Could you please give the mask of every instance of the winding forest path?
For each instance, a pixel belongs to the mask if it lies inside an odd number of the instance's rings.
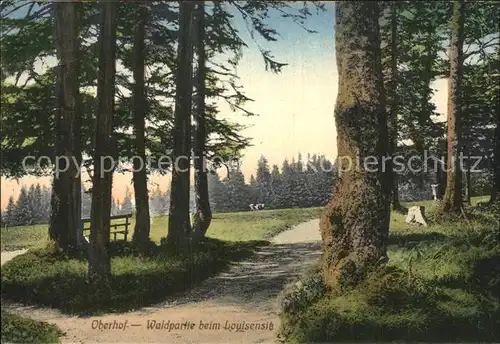
[[[227,271],[209,279],[184,294],[155,305],[131,312],[91,317],[68,316],[51,309],[44,309],[3,303],[2,308],[19,315],[56,324],[66,334],[61,339],[63,343],[168,343],[176,344],[187,343],[274,343],[276,336],[276,331],[279,326],[277,296],[287,282],[297,277],[308,267],[316,262],[321,252],[320,245],[319,220],[315,219],[298,225],[274,237],[270,246],[260,248],[253,257],[248,260],[233,264]],[[243,322],[248,325],[260,324],[261,328],[251,328],[241,331],[237,329]],[[2,252],[2,265],[5,258],[13,258],[12,252]],[[124,327],[103,329],[104,325],[115,327]],[[166,329],[161,329],[161,324],[166,324]],[[262,324],[267,324],[267,329],[262,329]],[[149,328],[155,321],[157,325]],[[170,324],[174,324],[172,329],[169,329]],[[17,251],[19,255],[25,252]]]

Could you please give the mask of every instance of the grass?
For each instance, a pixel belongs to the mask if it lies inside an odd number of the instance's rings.
[[[292,285],[281,294],[281,326],[279,336],[282,341],[288,343],[319,342],[390,342],[395,341],[450,342],[500,342],[500,256],[499,223],[491,216],[472,214],[467,222],[462,219],[444,220],[430,216],[434,220],[429,227],[409,226],[404,221],[404,215],[392,213],[389,251],[389,263],[385,268],[372,272],[364,284],[341,294],[334,295],[325,291],[320,273],[312,272],[301,280],[302,286]],[[426,205],[432,215],[433,202],[416,202],[421,205]]]
[[[278,233],[296,224],[319,216],[322,208],[309,208],[305,209],[294,209],[264,210],[252,212],[222,213],[214,213],[212,223],[208,231],[207,236],[211,238],[232,241],[266,240]],[[48,229],[46,224],[44,225],[22,226],[3,228],[0,231],[2,239],[1,246],[1,251],[9,251],[27,248],[42,248],[46,246],[48,237]],[[159,243],[161,238],[167,235],[168,223],[168,216],[154,216],[151,231],[151,238],[154,242]],[[131,239],[135,223],[135,219],[132,219],[129,236]]]
[[[215,214],[213,223],[209,231],[207,240],[180,253],[175,253],[166,246],[153,244],[147,253],[140,254],[135,251],[130,243],[115,242],[110,245],[112,274],[110,285],[105,288],[93,289],[87,282],[87,258],[85,253],[75,256],[69,256],[40,247],[47,241],[41,235],[38,241],[20,234],[2,234],[2,242],[8,247],[26,247],[27,243],[33,248],[26,253],[16,257],[2,266],[2,297],[15,301],[57,308],[66,313],[75,314],[95,314],[105,312],[122,312],[152,304],[191,287],[197,283],[223,270],[232,262],[246,258],[253,254],[255,247],[269,244],[266,239],[291,226],[318,216],[320,208],[314,208],[220,214]],[[167,218],[154,218],[152,234],[152,239],[157,242],[166,234]],[[36,229],[26,227],[17,229],[28,233],[41,230],[37,225]]]
[[[60,343],[59,338],[63,333],[54,325],[25,318],[2,311],[1,314],[2,321],[1,328],[1,343],[27,343],[31,344],[48,343]]]

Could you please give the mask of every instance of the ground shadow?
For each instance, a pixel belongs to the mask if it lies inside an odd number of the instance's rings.
[[[178,294],[166,300],[162,307],[171,307],[190,303],[210,300],[219,304],[235,304],[246,308],[273,311],[277,297],[287,283],[296,279],[309,267],[313,267],[321,255],[321,249],[320,242],[284,244],[262,247],[248,260],[234,264],[226,271],[203,282],[197,287],[183,294]]]
[[[449,240],[449,238],[447,235],[437,232],[429,232],[425,233],[390,233],[389,238],[389,245],[396,245],[403,248],[414,246],[421,243],[426,242],[441,242]]]
[[[88,283],[86,274],[87,266],[85,253],[68,256],[44,251],[34,251],[15,258],[2,267],[2,305],[7,305],[6,301],[22,302],[26,304],[56,308],[66,314],[85,316],[113,312],[124,312],[161,302],[167,297],[194,287],[206,279],[224,270],[230,263],[250,258],[257,248],[270,243],[263,241],[235,242],[224,242],[219,240],[209,239],[182,253],[174,253],[158,245],[141,257],[127,245],[110,248],[116,258],[122,259],[114,271],[107,287],[93,286]]]

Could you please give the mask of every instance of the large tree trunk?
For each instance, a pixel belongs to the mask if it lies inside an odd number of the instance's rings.
[[[448,144],[447,148],[448,152],[447,164],[448,168],[447,175],[447,183],[445,195],[443,201],[443,212],[459,212],[462,206],[462,174],[460,160],[460,156],[462,128],[462,97],[461,93],[463,70],[463,55],[464,33],[465,9],[465,0],[454,0],[453,5],[452,30],[450,52],[450,75],[449,80],[447,120],[448,130],[447,140]]]
[[[324,280],[327,286],[335,290],[358,283],[363,279],[367,271],[386,259],[390,206],[388,177],[381,168],[382,156],[387,155],[387,117],[384,103],[377,2],[353,1],[353,2],[336,2],[336,25],[335,36],[336,54],[339,77],[339,90],[335,111],[339,172],[332,198],[321,217],[320,224],[324,250],[323,257]],[[377,159],[378,167],[371,165],[366,170],[362,162],[358,169],[355,165],[357,153],[361,162],[368,157]],[[351,169],[349,159],[353,164]]]
[[[391,8],[391,36],[390,40],[391,56],[391,60],[389,78],[388,93],[390,101],[389,108],[389,119],[388,123],[389,127],[389,153],[392,158],[395,155],[397,150],[398,128],[397,114],[398,108],[397,90],[398,78],[397,70],[398,62],[398,41],[397,30],[398,26],[397,19],[397,2],[393,2],[390,4]],[[401,212],[406,209],[400,204],[398,186],[398,175],[393,169],[393,163],[391,158],[389,166],[389,170],[391,183],[392,209],[396,211]]]
[[[191,40],[191,24],[194,7],[193,3],[189,1],[181,1],[180,6],[177,60],[176,83],[176,97],[175,102],[173,150],[174,164],[172,171],[171,191],[169,225],[168,230],[167,242],[172,244],[181,245],[184,240],[190,236],[191,232],[191,225],[189,209],[190,205],[189,197],[190,187],[191,130],[192,83],[192,66],[193,48]]]
[[[76,3],[69,2],[53,3],[54,9],[54,15],[55,33],[54,37],[59,64],[56,68],[57,73],[56,80],[56,99],[57,105],[55,122],[56,126],[55,155],[61,164],[56,167],[53,179],[52,197],[51,202],[52,208],[49,229],[49,237],[63,250],[68,250],[77,247],[77,231],[80,219],[80,194],[81,182],[75,161],[81,160],[80,143],[80,132],[77,103],[79,90],[78,79],[78,39],[77,30]]]
[[[211,223],[212,215],[209,200],[208,184],[206,160],[206,141],[205,100],[206,59],[205,48],[205,7],[203,1],[197,5],[195,13],[196,21],[196,33],[195,46],[197,54],[197,74],[195,80],[196,95],[195,104],[196,131],[194,137],[194,152],[195,184],[196,210],[193,228],[193,239],[197,241],[204,237]]]
[[[97,91],[98,105],[96,120],[93,181],[92,196],[92,211],[89,256],[89,279],[91,283],[100,284],[105,284],[109,278],[111,273],[110,258],[108,252],[110,236],[110,224],[112,177],[113,170],[112,161],[103,157],[114,156],[112,135],[113,129],[112,121],[114,110],[114,105],[116,64],[116,2],[106,2],[102,3],[99,44],[99,67]]]
[[[148,13],[147,3],[138,3],[137,7],[134,48],[135,59],[134,78],[135,83],[134,88],[134,115],[135,137],[135,155],[141,159],[134,159],[134,170],[133,179],[135,195],[136,217],[136,221],[133,238],[133,241],[139,245],[149,242],[150,228],[149,199],[148,199],[147,178],[145,148],[145,122],[147,103],[145,93],[145,29]]]

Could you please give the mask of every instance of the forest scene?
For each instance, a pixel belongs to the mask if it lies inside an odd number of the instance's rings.
[[[117,343],[124,342],[187,343],[299,343],[386,342],[499,343],[500,335],[500,4],[496,1],[144,1],[55,1],[5,0],[0,4],[1,90],[1,341],[7,343]]]

